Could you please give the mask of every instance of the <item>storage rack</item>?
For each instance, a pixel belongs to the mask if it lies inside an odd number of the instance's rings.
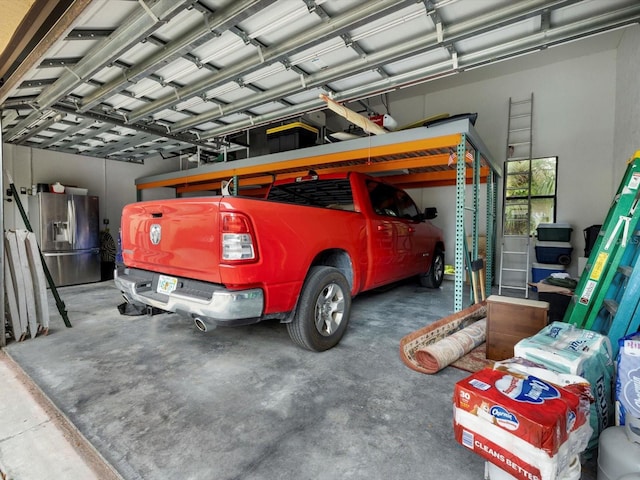
[[[454,312],[463,309],[463,287],[465,267],[465,210],[472,211],[472,232],[466,232],[472,237],[471,256],[477,259],[480,198],[479,189],[481,183],[487,183],[486,227],[487,243],[485,276],[487,285],[491,285],[493,277],[497,199],[497,177],[502,176],[502,167],[494,160],[469,119],[465,118],[430,127],[422,127],[352,140],[238,160],[205,165],[182,171],[143,177],[135,180],[139,200],[142,200],[142,190],[170,186],[180,195],[187,192],[220,190],[222,183],[233,179],[234,190],[242,190],[243,195],[262,195],[274,180],[299,176],[313,170],[319,173],[354,171],[386,175],[384,180],[404,188],[422,188],[436,186],[456,186],[456,211]],[[472,187],[473,206],[465,207],[466,184]]]

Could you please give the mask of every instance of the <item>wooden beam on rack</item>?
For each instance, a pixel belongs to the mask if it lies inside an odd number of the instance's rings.
[[[351,123],[363,129],[365,132],[377,135],[389,133],[385,129],[362,115],[334,101],[325,94],[320,94],[319,97],[326,103],[328,108],[344,118]]]

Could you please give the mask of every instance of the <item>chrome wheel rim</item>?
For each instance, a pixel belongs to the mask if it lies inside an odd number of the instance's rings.
[[[437,282],[441,282],[439,281],[443,278],[444,272],[444,261],[442,257],[443,256],[437,255],[433,265],[434,271],[434,280]]]
[[[330,283],[324,287],[318,296],[315,307],[315,324],[319,333],[324,336],[330,336],[336,332],[340,326],[344,317],[345,305],[345,296],[341,287],[335,283]]]

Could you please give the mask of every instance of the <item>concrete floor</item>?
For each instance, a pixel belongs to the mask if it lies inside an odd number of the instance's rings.
[[[15,362],[1,350],[0,353],[0,478],[10,480],[75,479],[90,480],[123,480],[93,447],[48,399]]]
[[[354,299],[351,322],[343,340],[336,348],[319,354],[302,350],[291,342],[284,326],[274,322],[235,328],[220,328],[203,335],[189,321],[174,314],[135,317],[121,316],[116,307],[123,300],[111,282],[60,288],[73,328],[65,328],[52,302],[52,326],[48,336],[7,345],[6,351],[124,479],[177,479],[397,479],[404,478],[474,480],[483,478],[484,460],[455,442],[452,427],[452,395],[454,383],[470,374],[450,367],[431,377],[408,369],[398,357],[401,337],[453,312],[453,282],[445,282],[440,290],[428,290],[411,281],[383,292],[366,293]]]

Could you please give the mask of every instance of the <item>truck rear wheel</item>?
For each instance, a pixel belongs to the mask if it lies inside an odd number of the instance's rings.
[[[439,288],[442,283],[444,276],[444,253],[440,250],[436,250],[434,254],[431,267],[429,272],[420,275],[420,282],[423,287],[432,288]]]
[[[287,326],[289,335],[294,342],[304,348],[314,351],[323,351],[334,347],[341,339],[346,329],[350,314],[351,298],[349,285],[345,277],[338,269],[325,266],[318,266],[311,269],[305,281],[294,318]]]

